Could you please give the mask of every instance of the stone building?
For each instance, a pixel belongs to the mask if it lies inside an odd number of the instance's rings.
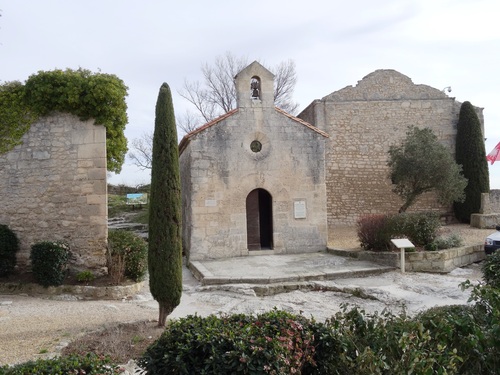
[[[325,169],[325,144],[328,140],[328,134],[304,121],[290,115],[274,106],[273,74],[255,61],[239,73],[235,78],[237,93],[237,108],[186,135],[179,144],[183,208],[183,229],[184,249],[190,260],[197,260],[258,254],[274,254],[325,250],[327,245],[327,231]]]
[[[355,87],[349,86],[313,102],[297,116],[331,135],[326,144],[326,177],[328,224],[331,236],[336,225],[353,225],[359,217],[369,214],[396,213],[403,202],[393,193],[386,163],[390,146],[400,143],[405,137],[409,126],[430,127],[440,140],[454,152],[457,122],[461,104],[444,92],[426,85],[414,84],[410,78],[394,70],[378,70],[363,78]],[[451,218],[450,207],[443,207],[438,204],[433,194],[425,194],[409,210],[433,210]],[[480,120],[483,125],[482,108],[476,108]]]
[[[104,126],[95,126],[93,120],[83,121],[70,114],[55,114],[39,119],[22,138],[22,143],[7,153],[0,155],[0,195],[1,199],[0,224],[6,225],[17,234],[20,242],[20,252],[18,256],[18,264],[22,267],[28,265],[31,245],[43,241],[64,241],[70,244],[73,255],[73,268],[90,269],[99,272],[106,266],[107,220],[106,177],[106,131]]]

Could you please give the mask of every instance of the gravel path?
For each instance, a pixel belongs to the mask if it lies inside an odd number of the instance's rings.
[[[358,305],[368,311],[381,311],[387,307],[398,311],[403,303],[411,314],[435,305],[466,303],[469,294],[460,291],[458,284],[466,279],[475,280],[482,279],[478,264],[464,269],[458,269],[448,275],[439,275],[391,272],[382,275],[365,278],[340,280],[323,283],[327,291],[319,292],[298,291],[266,297],[257,297],[248,285],[216,287],[201,287],[188,272],[184,272],[184,290],[181,303],[172,314],[172,318],[196,313],[203,316],[212,313],[246,313],[266,311],[275,306],[296,313],[303,311],[306,316],[312,315],[318,319],[328,318],[339,310],[341,304],[347,302]],[[80,301],[68,295],[49,298],[23,295],[0,295],[0,365],[17,363],[32,359],[46,357],[58,352],[67,342],[85,333],[97,330],[109,324],[142,320],[156,320],[158,311],[157,306],[146,287],[143,291],[129,300],[117,301]],[[472,229],[465,225],[449,226],[443,231],[460,233],[467,244],[482,243],[491,230]],[[336,235],[329,245],[339,249],[357,248],[354,228],[337,228]],[[354,297],[347,290],[357,288],[376,299],[371,300]]]

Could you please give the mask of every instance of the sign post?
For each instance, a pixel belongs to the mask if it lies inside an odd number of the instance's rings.
[[[415,248],[415,246],[407,239],[392,239],[391,241],[396,247],[400,249],[401,267],[401,272],[405,274],[405,249],[408,248]]]

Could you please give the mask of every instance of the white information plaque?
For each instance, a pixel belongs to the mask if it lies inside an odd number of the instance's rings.
[[[294,204],[294,218],[297,219],[305,219],[306,217],[306,202],[304,201],[295,201]]]

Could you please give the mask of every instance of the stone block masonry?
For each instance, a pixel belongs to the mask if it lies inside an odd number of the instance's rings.
[[[428,127],[432,129],[442,144],[448,147],[454,154],[457,121],[461,104],[441,91],[426,85],[414,84],[409,77],[393,70],[378,70],[361,79],[355,87],[349,86],[311,103],[298,117],[327,132],[330,136],[326,149],[326,177],[328,224],[330,229],[337,225],[354,225],[359,218],[366,215],[396,213],[403,202],[392,190],[393,186],[389,178],[389,170],[387,163],[389,146],[400,144],[405,138],[409,125],[421,128]],[[446,218],[453,216],[451,208],[440,205],[433,193],[426,193],[411,207],[409,211],[434,211]],[[483,120],[482,108],[475,108],[482,124]]]
[[[103,271],[106,264],[107,218],[106,145],[106,129],[102,126],[95,126],[93,120],[83,121],[72,115],[59,113],[39,119],[22,138],[23,144],[0,156],[0,224],[5,224],[16,233],[20,241],[20,251],[18,255],[18,265],[23,268],[29,265],[30,246],[36,242],[62,240],[68,242],[73,254],[72,267],[76,269],[91,269],[98,272]]]

